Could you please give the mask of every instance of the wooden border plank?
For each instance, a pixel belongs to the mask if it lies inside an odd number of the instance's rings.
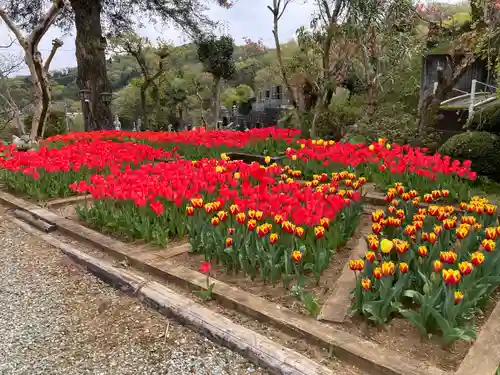
[[[336,356],[340,359],[349,362],[374,374],[387,375],[446,375],[445,371],[413,359],[403,357],[397,353],[384,348],[377,344],[321,323],[311,318],[300,315],[283,306],[272,303],[264,299],[219,281],[214,280],[215,284],[213,291],[214,296],[222,302],[257,319],[274,325],[320,345],[333,348]],[[127,245],[83,226],[70,220],[58,216],[49,211],[4,192],[0,192],[0,201],[9,206],[27,210],[42,219],[54,222],[60,231],[75,239],[87,242],[115,256],[128,259],[132,265],[181,284],[197,288],[205,288],[206,280],[204,275],[189,268],[165,261],[161,269],[142,261],[138,258],[129,256],[133,250]]]
[[[496,375],[500,364],[500,304],[499,302],[492,312],[482,329],[476,341],[469,351],[465,358],[454,375],[468,375],[473,374]]]
[[[75,195],[77,196],[72,196],[64,198],[59,198],[47,201],[45,203],[46,206],[52,208],[57,208],[65,205],[74,204],[84,201],[88,200],[92,200],[92,196],[90,195]]]
[[[356,285],[356,278],[354,272],[350,269],[348,260],[347,261],[340,276],[337,281],[333,293],[328,298],[324,304],[318,317],[318,320],[338,323],[342,323],[344,322],[351,304],[351,291]],[[357,259],[364,256],[367,250],[364,236],[357,240],[356,244],[352,250],[349,259]]]

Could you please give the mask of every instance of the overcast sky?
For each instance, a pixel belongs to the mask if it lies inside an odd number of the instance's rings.
[[[273,45],[272,26],[272,13],[266,8],[271,0],[238,0],[231,9],[225,9],[212,4],[207,14],[212,20],[222,21],[223,26],[221,32],[232,34],[236,44],[243,44],[243,38],[247,37],[256,41],[261,38],[266,45]],[[297,0],[290,5],[282,19],[280,26],[280,37],[283,42],[292,39],[297,28],[309,24],[313,8],[313,1],[306,2]],[[149,37],[153,41],[160,37],[178,45],[189,41],[174,27],[155,25],[150,25],[138,30],[139,34]],[[74,34],[63,37],[64,46],[60,48],[51,64],[51,70],[59,69],[76,66]],[[50,51],[52,39],[60,36],[60,31],[53,27],[44,37],[40,44],[40,50],[45,57]],[[9,40],[6,26],[0,21],[0,45],[6,44]],[[7,52],[22,56],[21,47],[17,45],[10,48]],[[19,74],[27,74],[27,69],[23,69]],[[1,49],[0,53],[6,53]]]
[[[222,21],[225,26],[222,31],[232,35],[236,44],[243,44],[243,38],[247,37],[255,41],[261,38],[266,46],[270,46],[274,44],[272,33],[272,15],[267,6],[272,0],[237,0],[231,9],[225,9],[215,5],[211,5],[207,15],[213,20]],[[314,0],[295,0],[289,6],[280,23],[280,38],[282,42],[288,41],[294,37],[296,29],[303,25],[309,24],[314,8]],[[59,49],[51,65],[51,70],[59,69],[76,66],[74,34],[63,37],[64,46]],[[175,27],[162,27],[158,25],[151,25],[138,30],[139,34],[148,37],[152,40],[156,40],[159,36],[176,44],[182,44],[188,41]],[[50,51],[52,39],[60,36],[60,31],[53,27],[44,37],[40,44],[40,50],[45,57]],[[9,40],[6,26],[0,20],[0,45],[6,44]],[[7,52],[22,56],[21,49],[18,45],[10,48]],[[17,74],[27,74],[27,69],[24,69]],[[455,0],[443,0],[447,2],[458,2]],[[5,52],[0,49],[0,54]]]

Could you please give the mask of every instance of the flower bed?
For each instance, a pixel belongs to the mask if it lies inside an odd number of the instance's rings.
[[[288,289],[293,281],[297,289],[303,285],[307,273],[318,282],[322,271],[329,266],[332,253],[348,239],[356,229],[362,210],[358,190],[367,181],[346,171],[306,183],[284,176],[285,170],[275,164],[267,167],[255,163],[249,164],[238,161],[206,159],[195,162],[181,160],[169,163],[145,164],[136,169],[113,174],[92,176],[89,183],[82,181],[71,186],[77,193],[90,193],[93,198],[93,205],[79,208],[80,217],[95,227],[121,233],[133,239],[141,239],[167,246],[169,238],[188,236],[193,252],[202,253],[204,258],[224,265],[227,269],[276,284],[281,280]],[[290,175],[301,176],[299,171],[287,170]]]
[[[129,168],[136,168],[143,163],[159,159],[164,160],[178,158],[175,154],[148,145],[132,143],[118,143],[102,140],[94,140],[90,142],[76,142],[58,149],[44,146],[40,150],[32,152],[19,152],[12,148],[4,146],[1,150],[3,155],[0,159],[0,177],[2,181],[9,189],[39,200],[55,197],[63,197],[72,193],[68,186],[76,181],[85,180],[95,173],[107,173],[120,171]]]
[[[415,199],[418,193],[413,190],[407,191],[400,183],[388,190],[387,197],[391,202],[385,210],[377,210],[372,213],[372,234],[367,237],[368,251],[363,259],[352,260],[350,264],[352,270],[356,272],[357,280],[353,310],[360,314],[373,323],[384,324],[396,316],[403,316],[425,337],[438,333],[446,346],[457,340],[474,340],[476,336],[472,324],[479,308],[484,308],[490,296],[500,283],[500,255],[495,249],[500,238],[500,229],[496,215],[497,207],[488,203],[486,199],[475,197],[468,203],[461,203],[459,208],[447,205],[431,205],[427,208],[419,208],[417,201],[405,199],[407,193]]]
[[[348,166],[384,190],[396,182],[400,182],[423,193],[445,188],[449,191],[449,200],[461,201],[468,198],[469,191],[468,180],[475,180],[477,176],[471,169],[471,163],[467,161],[463,163],[438,154],[427,155],[425,149],[413,148],[407,145],[402,146],[388,144],[383,138],[369,145],[363,144],[338,143],[312,140],[300,140],[298,149],[288,148],[285,153],[291,167],[302,170],[307,177],[324,172],[338,171]]]
[[[494,249],[500,236],[495,217],[496,207],[477,199],[459,209],[446,204],[468,194],[468,181],[475,178],[469,164],[454,162],[438,155],[426,156],[423,150],[388,144],[383,140],[370,145],[339,144],[332,142],[299,140],[273,129],[255,133],[221,132],[151,133],[101,132],[72,135],[53,140],[38,152],[21,153],[4,148],[1,174],[8,187],[40,199],[47,197],[89,193],[93,198],[91,204],[78,206],[78,216],[89,226],[121,238],[156,243],[163,247],[189,240],[193,252],[177,256],[171,260],[198,270],[201,263],[212,266],[213,277],[299,311],[317,315],[321,303],[328,297],[345,265],[350,264],[358,277],[353,309],[358,315],[339,327],[359,334],[360,318],[388,327],[384,334],[369,326],[367,336],[378,342],[386,340],[406,353],[422,358],[432,355],[445,356],[445,350],[426,340],[415,344],[414,331],[439,336],[446,345],[458,339],[473,340],[474,334],[468,323],[477,321],[475,311],[498,284],[500,262]],[[369,227],[366,216],[361,219],[361,188],[369,178],[384,187],[399,179],[405,182],[388,190],[386,208],[373,214],[373,233],[366,242],[371,249],[364,258],[348,263],[351,244],[343,247],[348,239],[360,236],[360,227]],[[234,150],[256,152],[267,156],[261,165],[229,160],[226,153]],[[449,370],[463,358],[468,343],[460,341],[458,351],[440,366]],[[285,150],[285,166],[273,165],[271,155]],[[406,344],[397,338],[402,333],[411,338]],[[424,201],[431,207],[421,208]],[[174,159],[167,163],[158,159]]]

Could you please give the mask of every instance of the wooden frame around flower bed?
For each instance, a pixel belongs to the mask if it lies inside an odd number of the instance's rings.
[[[367,370],[372,374],[414,374],[439,375],[451,374],[435,367],[423,364],[414,359],[404,358],[376,344],[321,323],[309,317],[302,316],[284,307],[279,307],[275,304],[219,281],[215,281],[213,293],[218,301],[261,321],[272,324],[281,329],[307,339],[315,343],[332,348],[337,357]],[[87,228],[73,221],[59,216],[50,211],[6,193],[0,191],[0,203],[16,209],[23,209],[38,217],[55,224],[61,232],[77,240],[86,242],[120,259],[127,259],[130,264],[138,268],[190,288],[201,289],[206,287],[205,275],[182,266],[175,265],[168,259],[190,249],[188,244],[154,251],[145,252]],[[476,374],[494,375],[500,359],[500,304],[498,304],[483,327],[481,333],[454,375]],[[47,202],[48,207],[62,202]]]

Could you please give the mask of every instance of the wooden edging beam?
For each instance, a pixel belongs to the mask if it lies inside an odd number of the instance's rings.
[[[500,369],[500,303],[497,304],[483,327],[476,341],[469,351],[454,375],[468,375],[473,374],[498,375],[497,369]]]
[[[323,305],[317,320],[326,321],[337,323],[343,323],[347,316],[352,298],[351,291],[356,287],[356,278],[354,272],[350,269],[348,260],[346,263],[339,277],[336,282],[334,289],[332,293]],[[350,254],[349,259],[357,259],[363,256],[367,250],[367,246],[364,238],[360,237],[356,242]]]
[[[164,315],[172,317],[214,341],[242,355],[256,364],[269,370],[272,374],[283,375],[336,375],[333,371],[309,359],[304,356],[273,341],[262,335],[235,323],[229,319],[204,307],[187,297],[178,294],[158,282],[148,280],[131,271],[122,268],[118,268],[107,262],[91,256],[77,249],[71,245],[63,242],[50,235],[38,231],[25,222],[12,218],[13,222],[29,233],[39,236],[42,240],[59,249],[93,274],[123,291],[133,295],[149,306],[154,308]]]
[[[56,208],[67,205],[79,203],[83,201],[89,200],[93,200],[91,195],[77,195],[75,196],[69,196],[71,197],[53,199],[45,202],[45,206],[52,208]]]
[[[375,343],[361,338],[296,313],[289,309],[214,279],[213,295],[222,303],[264,322],[272,324],[281,329],[307,339],[311,342],[332,349],[335,355],[340,359],[353,364],[375,375],[444,375],[448,373],[436,367],[402,356]],[[86,242],[114,256],[127,259],[131,265],[182,285],[186,285],[192,288],[203,289],[206,285],[206,276],[187,267],[177,265],[168,260],[163,259],[158,263],[158,258],[150,257],[145,261],[141,260],[140,254],[133,254],[134,248],[83,226],[68,219],[63,218],[47,210],[4,192],[0,192],[0,203],[10,207],[24,209],[37,216],[47,221],[55,223],[60,231],[77,240]]]

